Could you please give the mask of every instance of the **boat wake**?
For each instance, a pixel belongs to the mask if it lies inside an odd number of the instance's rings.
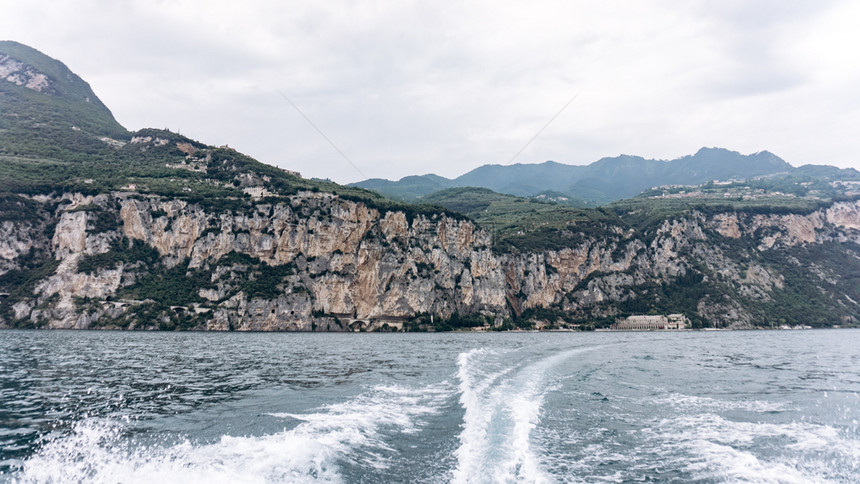
[[[711,413],[662,420],[656,425],[652,442],[668,456],[685,455],[684,459],[674,463],[678,469],[683,469],[696,479],[732,482],[766,482],[781,483],[840,482],[856,473],[860,466],[860,442],[853,436],[831,426],[806,422],[770,423],[733,421]]]
[[[551,482],[555,480],[543,470],[540,461],[540,449],[535,448],[531,433],[539,423],[545,395],[557,388],[557,377],[552,370],[571,357],[594,348],[579,348],[558,353],[532,361],[514,353],[477,349],[458,355],[458,376],[460,381],[461,403],[465,411],[459,440],[461,446],[455,451],[457,466],[453,473],[453,482],[460,483],[485,482]]]
[[[493,349],[452,349],[443,358],[429,352],[425,361],[438,366],[410,386],[392,378],[370,380],[395,384],[365,386],[357,396],[334,387],[296,412],[276,413],[270,401],[294,394],[267,391],[243,401],[238,415],[231,408],[204,406],[184,422],[212,422],[212,415],[231,417],[259,430],[256,435],[221,435],[222,424],[195,434],[193,428],[177,437],[172,418],[157,416],[137,422],[117,418],[82,417],[67,429],[49,434],[26,460],[12,464],[12,474],[0,475],[0,482],[191,483],[276,482],[403,482],[508,483],[657,481],[662,482],[854,482],[860,470],[860,435],[857,423],[858,393],[843,392],[811,402],[778,394],[699,390],[688,383],[701,374],[677,369],[673,360],[640,365],[635,350],[616,343],[574,347],[551,343],[530,344],[502,341]],[[675,371],[669,379],[663,372],[667,367]]]
[[[382,434],[386,432],[413,433],[419,430],[421,417],[436,413],[443,402],[450,398],[452,389],[439,385],[416,390],[394,386],[378,386],[346,402],[322,407],[308,414],[268,414],[273,417],[300,422],[289,430],[262,436],[222,436],[218,442],[202,444],[187,441],[168,446],[142,445],[127,437],[127,427],[119,420],[89,418],[76,423],[68,434],[51,439],[33,456],[27,460],[15,478],[20,483],[41,482],[150,483],[154,482],[213,483],[257,482],[343,482],[339,467],[346,460],[358,462],[372,472],[387,467],[385,453],[390,450]]]

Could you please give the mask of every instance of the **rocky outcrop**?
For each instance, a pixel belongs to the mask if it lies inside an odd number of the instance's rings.
[[[48,251],[55,264],[43,263],[45,274],[32,284],[32,293],[7,301],[2,324],[8,326],[166,328],[271,331],[341,331],[403,328],[404,323],[425,314],[445,319],[457,315],[481,314],[495,320],[520,316],[542,307],[583,321],[628,312],[642,302],[672,304],[647,298],[694,297],[693,311],[700,321],[727,327],[744,327],[762,323],[754,305],[771,302],[786,286],[786,278],[760,254],[829,243],[846,244],[860,240],[860,202],[841,202],[808,214],[752,213],[689,214],[664,220],[643,234],[621,227],[607,227],[602,235],[582,234],[568,248],[532,253],[498,253],[493,250],[491,234],[467,220],[436,213],[410,216],[400,211],[387,211],[325,193],[301,192],[277,204],[248,202],[239,209],[215,209],[185,201],[117,192],[92,198],[75,193],[40,199],[44,218],[42,233],[30,222],[0,221],[0,258],[5,272],[23,269],[22,258],[34,250]],[[817,265],[809,272],[838,288],[838,276]],[[140,259],[151,252],[156,259]]]
[[[49,77],[32,66],[15,59],[8,55],[0,54],[0,79],[19,85],[38,92],[47,92],[53,89]]]
[[[825,211],[825,215],[827,222],[843,229],[851,229],[855,231],[860,231],[860,205],[857,203],[842,202],[834,204]]]

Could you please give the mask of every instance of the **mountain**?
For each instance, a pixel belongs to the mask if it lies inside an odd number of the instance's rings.
[[[823,165],[815,165],[807,164],[799,167],[792,173],[800,177],[804,176],[826,181],[856,181],[860,180],[860,171],[853,168],[841,168]]]
[[[452,181],[438,175],[428,174],[430,175],[412,176],[405,177],[396,182],[378,178],[365,180],[362,184],[361,188],[369,189],[382,194],[390,198],[401,200],[413,200],[450,187],[454,186]]]
[[[497,329],[527,327],[587,329],[606,326],[626,315],[684,313],[696,327],[746,328],[804,324],[819,327],[860,324],[860,197],[854,184],[822,179],[803,185],[787,174],[738,183],[663,188],[596,209],[577,208],[475,188],[449,187],[441,177],[427,176],[406,180],[414,188],[431,185],[423,206],[396,202],[364,189],[302,178],[225,147],[219,148],[165,130],[145,129],[132,133],[119,126],[89,87],[60,63],[20,44],[2,43],[0,170],[0,328],[312,331],[448,330],[488,324]],[[576,178],[562,179],[569,166],[548,162],[532,177],[530,165],[514,165],[521,172],[511,178],[508,167],[489,166],[476,173],[502,186],[536,183],[542,176],[609,189],[596,183],[641,165],[656,173],[668,166],[694,181],[716,156],[728,156],[755,172],[779,169],[781,160],[765,153],[748,157],[707,150],[673,163],[625,157],[601,160]],[[820,167],[804,167],[814,176],[841,177],[842,172]],[[545,199],[563,197],[543,185]]]
[[[214,201],[249,196],[244,190],[253,186],[266,185],[268,194],[291,193],[304,189],[322,191],[340,190],[342,194],[370,200],[381,200],[380,196],[365,190],[342,187],[333,183],[305,180],[278,168],[263,164],[231,149],[210,146],[166,130],[146,128],[132,133],[120,125],[87,83],[60,62],[18,42],[4,41],[0,44],[0,159],[0,191],[47,195],[60,189],[93,195],[134,185],[137,191],[192,200]],[[237,172],[246,174],[234,180]]]
[[[63,63],[53,59],[27,46],[11,41],[0,41],[0,101],[4,109],[0,112],[0,148],[5,154],[20,155],[35,155],[49,157],[68,157],[78,154],[108,153],[110,149],[103,139],[129,140],[131,135],[114,118],[110,111],[98,98],[87,83],[68,69]]]
[[[398,200],[415,201],[439,189],[469,186],[487,188],[497,192],[526,197],[534,197],[546,192],[581,201],[583,205],[603,204],[619,199],[632,197],[651,187],[677,184],[692,185],[714,180],[746,179],[759,176],[798,172],[793,167],[775,155],[766,151],[747,155],[719,148],[702,148],[696,154],[669,161],[651,160],[636,156],[623,155],[611,158],[604,158],[585,166],[566,165],[550,161],[538,164],[484,165],[452,180],[434,175],[425,175],[421,177],[407,177],[396,182],[376,179],[355,183],[350,186],[366,188]],[[797,173],[809,174],[808,170]]]

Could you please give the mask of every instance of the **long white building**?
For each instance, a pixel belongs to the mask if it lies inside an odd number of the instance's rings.
[[[682,314],[672,314],[668,315],[635,315],[622,319],[617,320],[610,328],[616,330],[675,330],[686,329],[690,327],[690,323],[687,317]]]

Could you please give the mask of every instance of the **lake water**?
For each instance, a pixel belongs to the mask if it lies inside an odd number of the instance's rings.
[[[0,481],[25,482],[233,483],[238,482],[842,482],[860,481],[860,330],[750,332],[410,334],[282,334],[0,331]]]

